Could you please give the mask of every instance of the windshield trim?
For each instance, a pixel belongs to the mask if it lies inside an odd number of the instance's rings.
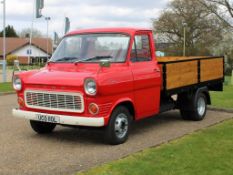
[[[129,33],[123,32],[109,32],[105,31],[107,32],[88,32],[77,34],[71,34],[65,35],[62,39],[62,40],[68,37],[70,37],[80,35],[95,34],[121,34],[125,35],[129,37],[128,49],[127,50],[126,57],[124,61],[112,62],[111,63],[111,64],[122,63],[120,64],[125,63],[128,61],[128,54],[130,50],[130,46],[132,37]],[[55,64],[59,63],[60,65],[60,63],[67,64],[73,64],[76,62],[52,62],[54,61],[49,62],[50,61],[52,57],[47,61],[50,63],[54,63]],[[79,63],[75,63],[78,64],[98,64],[101,62],[77,62]]]

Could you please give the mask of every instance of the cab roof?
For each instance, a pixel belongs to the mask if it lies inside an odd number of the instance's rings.
[[[67,36],[72,35],[82,34],[93,33],[125,33],[131,35],[135,34],[135,32],[142,31],[151,31],[153,30],[142,28],[96,28],[92,29],[86,29],[76,30],[68,33]]]

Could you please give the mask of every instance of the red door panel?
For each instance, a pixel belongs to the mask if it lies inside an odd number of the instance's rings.
[[[156,66],[156,62],[151,61],[149,62],[142,62],[132,63],[131,65],[131,69],[133,74],[134,82],[134,95],[135,103],[137,111],[137,119],[141,119],[158,113],[159,112],[160,100],[160,91],[161,79],[160,72],[157,72],[158,67]]]
[[[159,113],[160,102],[161,80],[161,76],[159,67],[155,58],[153,40],[153,36],[147,32],[141,32],[136,34],[134,39],[134,43],[132,47],[130,59],[130,65],[134,80],[134,85],[133,83],[134,91],[134,96],[136,108],[137,115],[137,119],[141,119],[155,114]]]

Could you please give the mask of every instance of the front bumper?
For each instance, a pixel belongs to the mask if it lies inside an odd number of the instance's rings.
[[[33,120],[37,121],[37,115],[42,115],[59,117],[60,119],[58,124],[66,125],[81,126],[96,127],[100,127],[104,126],[104,118],[102,117],[98,117],[92,118],[88,117],[84,117],[68,116],[62,115],[48,114],[35,112],[25,111],[17,109],[14,109],[12,110],[13,116],[20,118],[28,119],[29,120]]]

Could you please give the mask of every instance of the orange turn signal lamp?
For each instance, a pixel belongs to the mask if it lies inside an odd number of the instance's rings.
[[[93,103],[92,102],[89,106],[89,110],[90,114],[95,115],[99,113],[99,106],[97,104]]]

